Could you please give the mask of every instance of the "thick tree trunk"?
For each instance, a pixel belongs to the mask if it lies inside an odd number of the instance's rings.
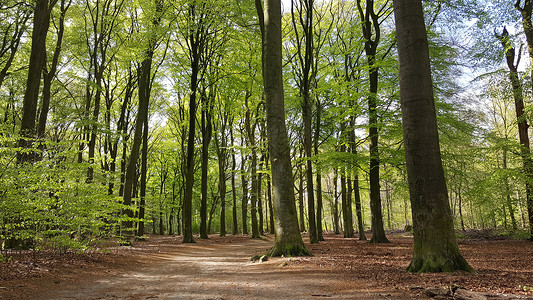
[[[267,117],[267,132],[271,166],[275,220],[275,228],[276,234],[275,243],[270,253],[271,256],[292,255],[309,255],[301,237],[299,230],[293,187],[293,181],[288,136],[285,122],[284,99],[282,69],[281,0],[266,0],[264,8],[266,15],[264,19],[264,31],[263,54],[264,59],[263,68]],[[258,10],[258,14],[262,16],[262,12]]]
[[[436,272],[460,270],[472,271],[472,269],[460,254],[456,240],[452,217],[440,154],[436,115],[432,85],[428,45],[421,0],[395,0],[394,4],[399,58],[401,104],[404,143],[413,221],[414,247],[413,259],[407,270],[413,272]]]

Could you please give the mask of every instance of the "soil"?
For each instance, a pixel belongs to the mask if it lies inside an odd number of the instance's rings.
[[[222,237],[211,234],[207,240],[196,239],[195,244],[181,244],[181,236],[150,236],[148,240],[135,242],[131,247],[109,246],[102,250],[81,254],[68,253],[61,255],[45,252],[16,252],[8,254],[14,259],[0,264],[0,299],[289,299],[524,299],[533,299],[533,244],[528,241],[505,239],[470,238],[459,241],[461,252],[477,273],[458,272],[442,274],[413,274],[405,271],[410,261],[412,253],[412,236],[404,233],[389,234],[390,244],[373,244],[328,233],[320,244],[307,245],[313,257],[271,258],[261,262],[251,262],[250,257],[265,252],[273,245],[273,235],[268,235],[258,240],[241,235]]]

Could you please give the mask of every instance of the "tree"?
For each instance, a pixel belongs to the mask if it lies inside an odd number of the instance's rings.
[[[51,11],[58,0],[38,0],[35,4],[32,37],[32,43],[25,94],[24,95],[23,110],[20,133],[21,137],[18,145],[22,148],[31,148],[32,144],[32,140],[35,136],[35,128],[38,98],[41,80],[41,73],[46,61],[46,39],[50,23]],[[31,162],[34,158],[32,152],[20,151],[17,156],[18,163]]]
[[[304,127],[303,142],[305,157],[306,187],[308,210],[308,216],[309,236],[311,244],[319,242],[317,228],[315,212],[314,181],[313,176],[312,151],[313,147],[312,138],[312,113],[311,90],[314,63],[314,33],[313,35],[314,19],[313,15],[314,9],[314,0],[309,0],[299,1],[300,5],[297,8],[297,15],[294,10],[296,0],[291,0],[291,10],[293,30],[296,35],[297,59],[299,69],[296,73],[299,81],[298,85],[302,99],[301,98],[302,118]],[[301,26],[302,29],[301,36],[297,25]]]
[[[67,1],[65,0],[61,0],[60,5],[60,14],[58,22],[56,45],[50,67],[47,66],[45,61],[43,72],[43,82],[41,108],[37,128],[37,138],[43,138],[45,133],[47,117],[48,116],[51,94],[51,87],[52,81],[56,74],[62,45],[65,26],[64,27],[66,13],[72,2],[72,0]]]
[[[421,0],[395,0],[394,5],[399,59],[401,104],[403,131],[413,223],[414,241],[414,248],[413,259],[407,270],[413,272],[448,272],[456,270],[472,271],[472,269],[460,254],[456,239],[441,159],[431,74],[428,45]]]
[[[14,60],[23,35],[27,29],[27,23],[32,15],[32,11],[30,6],[23,2],[19,2],[15,4],[10,3],[7,1],[0,5],[0,10],[4,17],[0,24],[0,34],[1,39],[0,44],[0,87],[2,87],[3,83]]]
[[[357,5],[361,20],[362,31],[365,42],[365,51],[368,65],[369,81],[368,112],[369,117],[368,121],[369,125],[370,151],[370,168],[369,172],[370,190],[370,204],[372,216],[372,236],[369,242],[380,243],[384,243],[389,242],[384,231],[381,204],[379,175],[380,169],[378,137],[379,139],[378,120],[378,91],[379,69],[377,51],[381,36],[380,26],[381,22],[380,18],[388,15],[389,13],[387,8],[388,2],[377,12],[375,10],[375,4],[374,0],[367,0],[363,10],[362,0],[358,0]],[[389,53],[387,52],[380,58],[383,58]]]
[[[509,34],[506,28],[504,27],[502,35],[497,37],[500,41],[505,51],[506,60],[509,70],[509,76],[512,86],[515,109],[518,126],[518,131],[521,147],[520,152],[523,163],[523,169],[526,176],[526,197],[530,228],[530,240],[533,240],[533,160],[531,157],[530,144],[528,132],[529,125],[525,116],[525,109],[522,85],[520,82],[517,69],[520,61],[520,51],[515,65],[515,50],[510,41]]]
[[[133,196],[133,188],[136,177],[137,164],[142,143],[144,145],[142,154],[144,158],[142,169],[146,171],[147,140],[148,122],[148,112],[150,100],[152,76],[152,64],[154,52],[158,43],[158,38],[156,29],[159,25],[163,8],[162,0],[155,0],[155,12],[153,16],[151,27],[148,31],[148,43],[144,52],[144,56],[139,69],[139,89],[138,96],[139,96],[137,117],[135,123],[135,131],[131,150],[125,176],[123,202],[126,207],[124,214],[126,219],[123,223],[123,229],[127,236],[131,234],[133,210],[130,208]],[[146,182],[146,173],[142,177]]]
[[[263,79],[265,90],[265,99],[268,142],[271,166],[276,237],[274,245],[270,252],[270,256],[293,255],[309,255],[301,237],[299,230],[293,187],[293,181],[288,136],[285,121],[284,98],[282,70],[281,0],[266,0],[264,4],[264,16],[260,0],[255,0],[263,38]]]

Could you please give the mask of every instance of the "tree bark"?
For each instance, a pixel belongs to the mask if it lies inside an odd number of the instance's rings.
[[[263,67],[267,120],[267,134],[271,165],[276,236],[274,245],[270,252],[270,256],[293,255],[309,255],[301,237],[299,230],[293,187],[293,181],[288,136],[285,121],[284,98],[282,70],[281,0],[266,0],[264,7],[265,14],[264,23],[263,55],[264,59]],[[258,10],[258,14],[262,16],[263,12]]]
[[[530,240],[533,241],[533,160],[531,156],[530,144],[528,132],[529,125],[526,116],[524,115],[525,107],[523,96],[523,91],[518,74],[518,70],[517,70],[520,60],[520,54],[515,65],[515,50],[509,39],[509,34],[505,27],[501,36],[497,36],[505,50],[507,64],[510,71],[509,76],[512,85],[514,102],[515,102],[515,110],[517,118],[519,139],[521,146],[521,155],[523,163],[523,170],[526,176],[526,190],[527,208],[529,217],[530,233]],[[525,1],[528,2],[532,2],[529,0]]]
[[[421,0],[394,0],[394,8],[399,58],[401,107],[407,171],[413,221],[414,243],[413,260],[408,268],[409,272],[450,272],[456,270],[472,271],[472,269],[460,254],[456,240],[452,217],[440,154],[436,114],[433,93],[428,45]]]
[[[31,48],[27,79],[23,102],[22,115],[20,134],[19,147],[26,149],[32,147],[35,136],[35,128],[38,100],[42,71],[46,61],[46,38],[50,23],[50,14],[57,0],[37,0],[35,4]],[[36,159],[34,151],[19,151],[17,154],[17,163],[32,162]]]
[[[70,0],[67,4],[65,0],[61,0],[60,7],[60,16],[58,21],[59,25],[58,29],[57,34],[56,44],[51,64],[49,70],[46,65],[46,45],[45,48],[45,61],[43,71],[43,84],[41,109],[37,129],[37,138],[43,138],[45,133],[48,114],[49,110],[51,94],[51,86],[53,78],[55,77],[63,40],[65,15],[71,3]]]
[[[200,217],[200,239],[208,239],[207,224],[207,202],[208,174],[209,152],[209,146],[212,136],[211,99],[207,95],[205,90],[201,92],[202,104],[201,127],[202,137],[201,170],[201,194]]]
[[[148,146],[148,118],[145,118],[143,126],[142,144],[141,159],[141,167],[140,190],[140,195],[139,212],[138,216],[139,220],[138,225],[137,236],[144,236],[144,221],[145,215],[146,195],[147,173]],[[162,222],[162,220],[159,221]]]
[[[363,36],[365,40],[365,51],[367,59],[369,78],[369,91],[370,95],[368,96],[369,132],[370,144],[369,148],[370,154],[370,165],[369,170],[370,192],[371,224],[372,236],[369,242],[376,243],[389,243],[384,230],[382,213],[380,191],[380,171],[379,148],[378,140],[379,136],[378,123],[379,123],[377,107],[377,98],[379,74],[379,69],[376,59],[377,48],[380,40],[380,25],[379,16],[374,9],[374,0],[367,0],[364,9],[361,4],[362,0],[358,0],[357,4],[360,16],[362,20],[361,24]]]

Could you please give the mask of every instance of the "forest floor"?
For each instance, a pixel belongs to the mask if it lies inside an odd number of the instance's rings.
[[[408,234],[398,232],[389,234],[390,244],[373,244],[355,239],[344,239],[341,235],[325,234],[326,241],[319,244],[307,245],[314,256],[309,257],[275,258],[259,263],[249,261],[252,256],[266,251],[273,243],[273,235],[268,235],[259,240],[240,235],[229,235],[224,238],[212,234],[208,240],[197,239],[195,244],[181,244],[181,236],[161,236],[151,235],[147,241],[138,241],[131,247],[107,246],[105,250],[81,254],[67,253],[62,255],[40,252],[35,255],[31,252],[12,253],[13,258],[10,262],[0,263],[0,299],[340,299],[533,299],[533,243],[525,241],[474,235],[459,241],[461,252],[477,273],[458,272],[445,274],[412,274],[405,271],[411,259],[413,238]]]

